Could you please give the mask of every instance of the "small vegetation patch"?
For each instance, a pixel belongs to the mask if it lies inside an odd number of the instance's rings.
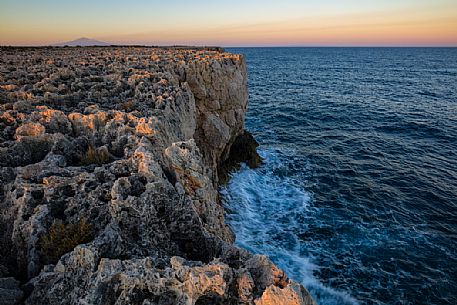
[[[85,219],[81,219],[79,222],[75,223],[64,224],[62,221],[58,220],[53,223],[46,234],[44,234],[40,237],[39,244],[45,264],[55,264],[59,260],[61,256],[73,250],[77,245],[89,242],[93,239],[93,228]]]
[[[84,165],[98,164],[99,165],[103,164],[108,163],[108,162],[110,158],[109,154],[106,148],[105,149],[101,148],[96,149],[91,144],[88,148],[88,149],[81,159],[81,164]]]
[[[132,111],[134,110],[136,105],[135,101],[131,100],[130,100],[126,102],[125,102],[120,105],[121,109],[125,111]]]

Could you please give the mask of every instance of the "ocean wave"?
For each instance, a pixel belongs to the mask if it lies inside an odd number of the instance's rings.
[[[259,169],[251,169],[243,165],[240,171],[233,174],[230,183],[221,190],[228,212],[227,221],[236,233],[236,244],[253,252],[265,254],[288,273],[291,278],[302,283],[311,293],[320,304],[333,305],[353,305],[360,304],[347,292],[335,290],[322,284],[313,274],[319,267],[312,262],[312,256],[305,256],[306,246],[297,235],[306,223],[301,222],[301,217],[307,214],[312,195],[300,186],[300,182],[289,177],[290,166],[281,159],[276,150],[263,150],[258,151],[266,163]]]
[[[260,148],[266,159],[264,166],[254,171],[244,168],[236,174],[227,189],[227,204],[232,210],[229,216],[238,235],[238,243],[255,251],[266,253],[292,277],[304,283],[322,304],[349,303],[352,297],[362,304],[391,305],[457,305],[457,213],[457,83],[454,76],[457,69],[457,49],[425,48],[265,48],[232,50],[245,54],[248,63],[250,97],[249,110],[246,114],[246,126],[261,144]],[[337,295],[348,296],[349,301],[341,301]],[[249,226],[257,220],[257,226]]]

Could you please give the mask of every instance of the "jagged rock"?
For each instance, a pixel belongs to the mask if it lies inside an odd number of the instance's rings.
[[[256,168],[260,165],[262,161],[261,157],[257,154],[256,149],[259,145],[254,138],[248,131],[244,131],[243,133],[236,137],[234,143],[224,152],[218,166],[219,183],[224,183],[228,180],[230,171],[231,172],[234,170],[239,168],[240,163],[244,162],[248,164],[252,168]]]
[[[263,292],[262,297],[254,301],[255,305],[294,305],[309,304],[316,305],[315,301],[314,301],[303,287],[297,283],[293,282],[288,285],[287,287],[283,288],[274,285],[267,287],[265,291]]]
[[[24,137],[28,136],[32,137],[36,137],[44,134],[45,132],[45,127],[38,123],[27,123],[18,127],[16,130],[15,136],[17,140],[19,140]]]
[[[68,118],[63,112],[58,110],[48,109],[49,108],[44,106],[42,107],[36,107],[40,110],[31,114],[31,120],[38,122],[44,126],[45,126],[47,133],[57,133],[70,134],[72,131],[72,126]]]
[[[264,256],[254,255],[233,245],[234,235],[224,221],[224,210],[218,199],[218,177],[231,169],[224,165],[247,161],[251,166],[259,162],[254,139],[244,132],[244,114],[247,104],[246,68],[243,57],[214,49],[108,47],[68,49],[30,48],[26,49],[0,48],[0,243],[0,276],[9,278],[0,280],[0,300],[15,303],[23,298],[27,304],[314,304],[307,291],[291,280]],[[22,291],[12,277],[20,279]]]
[[[216,149],[220,149],[225,146],[230,139],[230,129],[228,125],[224,123],[221,119],[214,114],[210,113],[210,114],[205,115],[203,126],[204,135],[208,145],[215,147]]]
[[[11,278],[0,278],[0,305],[11,305],[18,304],[21,300],[23,297],[23,292],[19,287],[19,281],[15,280],[16,279],[9,277]]]

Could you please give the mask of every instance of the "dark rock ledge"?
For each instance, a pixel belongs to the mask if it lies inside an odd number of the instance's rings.
[[[104,48],[0,48],[0,304],[258,304],[315,304],[303,287],[291,280],[264,256],[252,254],[233,245],[234,235],[224,221],[224,209],[218,201],[217,186],[241,160],[254,166],[261,161],[255,153],[255,140],[245,132],[243,122],[247,104],[246,66],[242,57],[215,49],[108,47]]]

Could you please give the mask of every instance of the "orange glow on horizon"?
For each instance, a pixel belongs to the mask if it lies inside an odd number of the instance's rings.
[[[116,44],[172,45],[178,44],[189,45],[254,46],[364,46],[405,46],[416,45],[431,46],[435,45],[446,46],[457,46],[457,3],[454,10],[444,7],[417,8],[417,9],[376,10],[368,12],[317,14],[310,12],[305,16],[298,18],[284,19],[272,17],[267,20],[240,22],[236,20],[219,23],[213,20],[213,24],[195,21],[189,25],[184,22],[164,22],[142,21],[141,26],[132,22],[120,23],[98,27],[84,23],[68,24],[42,23],[31,25],[25,20],[0,20],[0,45],[44,45],[71,40],[81,37],[89,37]],[[145,29],[139,33],[138,28]]]

